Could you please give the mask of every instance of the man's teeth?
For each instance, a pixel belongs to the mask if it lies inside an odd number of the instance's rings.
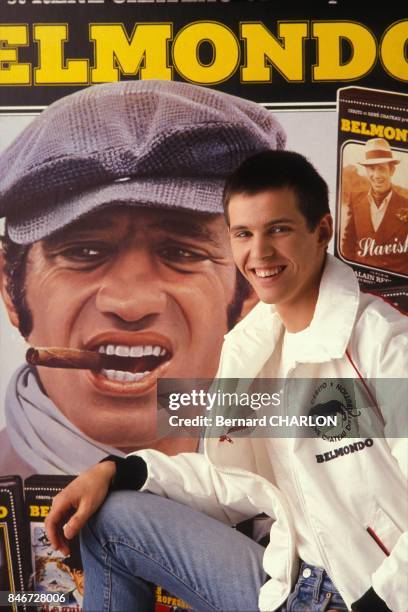
[[[283,266],[279,266],[269,269],[255,269],[255,272],[256,276],[263,278],[274,276],[278,274],[283,270]]]
[[[121,357],[129,357],[158,356],[163,356],[167,353],[166,349],[160,346],[146,345],[129,346],[123,345],[117,345],[109,344],[100,346],[98,350],[100,354],[115,355]]]
[[[161,357],[167,355],[167,350],[161,346],[157,345],[138,345],[132,346],[108,344],[99,346],[98,350],[100,354],[111,356],[126,358],[142,358],[146,356]],[[139,381],[151,372],[150,371],[138,372],[113,369],[101,369],[100,372],[104,377],[111,381],[128,382],[135,382]]]
[[[150,371],[132,373],[132,372],[116,370],[110,370],[102,369],[101,372],[107,379],[112,381],[129,382],[136,382],[140,380],[150,373]]]

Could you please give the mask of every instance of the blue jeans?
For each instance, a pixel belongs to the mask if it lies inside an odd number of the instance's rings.
[[[322,612],[330,610],[341,611],[347,611],[347,607],[324,569],[312,566],[302,562],[300,568],[298,580],[292,592],[283,606],[279,607],[279,612]]]
[[[188,602],[195,611],[254,611],[258,609],[258,593],[267,578],[262,566],[264,548],[229,526],[179,503],[148,493],[120,491],[110,494],[102,507],[81,532],[81,550],[85,573],[84,612],[146,612],[154,609],[154,585],[158,584],[176,596]],[[326,598],[326,593],[336,593],[330,580],[322,569],[312,568],[311,577],[304,579],[300,572],[303,583],[296,585],[294,601],[289,597],[286,607],[281,608],[281,612],[317,612],[331,608],[347,610],[337,594],[338,600],[344,607],[333,606],[332,596]]]

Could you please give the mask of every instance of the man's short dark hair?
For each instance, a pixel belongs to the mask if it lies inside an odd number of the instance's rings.
[[[244,161],[227,179],[223,197],[224,212],[229,225],[228,205],[232,197],[239,194],[254,195],[264,191],[286,188],[292,189],[296,193],[298,208],[305,218],[309,229],[314,230],[319,222],[325,214],[330,213],[327,184],[308,160],[303,156],[294,152],[282,150],[267,150],[253,156]]]

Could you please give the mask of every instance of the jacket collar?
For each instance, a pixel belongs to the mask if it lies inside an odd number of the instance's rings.
[[[308,343],[304,345],[304,350],[299,361],[324,361],[328,359],[335,359],[343,357],[350,339],[355,322],[360,298],[360,291],[357,279],[352,269],[333,256],[328,254],[320,285],[318,299],[312,321],[308,329]]]
[[[312,321],[304,336],[305,341],[297,357],[297,362],[317,363],[342,357],[347,348],[355,321],[359,302],[359,286],[353,270],[339,260],[328,254],[321,280],[318,299]],[[272,353],[280,334],[284,332],[283,325],[273,305],[259,303],[226,337],[226,350],[228,350],[228,359],[224,359],[225,366],[219,373],[219,377],[241,377],[250,378],[256,375]]]

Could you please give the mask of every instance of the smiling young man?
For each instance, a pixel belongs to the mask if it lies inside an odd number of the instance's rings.
[[[132,81],[91,87],[59,100],[37,117],[0,156],[0,213],[6,217],[6,235],[3,241],[4,267],[2,293],[11,321],[32,346],[85,350],[101,355],[101,364],[95,370],[22,366],[10,382],[6,399],[6,428],[0,435],[0,462],[2,474],[76,474],[112,452],[120,454],[151,446],[173,454],[182,450],[196,450],[197,439],[167,438],[157,434],[156,380],[159,376],[205,378],[215,375],[224,333],[240,313],[246,290],[245,282],[237,276],[230,254],[227,230],[222,213],[222,193],[225,177],[237,164],[255,151],[284,146],[284,134],[272,114],[254,103],[208,89],[181,83],[154,81]]]
[[[245,192],[232,195],[228,205],[231,244],[235,263],[241,272],[250,283],[262,302],[276,305],[280,318],[289,332],[297,332],[307,327],[313,315],[327,246],[332,234],[332,220],[328,209],[321,204],[322,216],[315,225],[315,219],[309,220],[299,209],[297,192],[291,187],[283,186],[274,190],[270,189],[253,194]],[[324,198],[325,188],[322,180],[320,187]]]
[[[152,584],[159,583],[191,604],[194,610],[335,611],[351,609],[360,612],[403,612],[406,603],[407,533],[406,392],[408,319],[376,297],[361,293],[352,270],[325,252],[333,231],[326,184],[307,160],[293,152],[265,151],[248,159],[228,178],[224,199],[234,261],[262,300],[225,338],[217,377],[236,380],[237,388],[248,388],[255,378],[283,378],[282,414],[310,414],[323,387],[332,403],[345,386],[361,380],[369,409],[358,413],[353,402],[345,409],[350,430],[332,437],[312,430],[290,438],[261,435],[243,436],[228,430],[220,437],[207,436],[204,456],[193,452],[170,457],[154,450],[141,450],[124,458],[110,457],[75,480],[56,498],[46,524],[51,543],[67,553],[67,542],[100,506],[110,488],[115,490],[81,532],[86,578],[84,610],[150,610]],[[273,520],[267,550],[228,526],[263,512]],[[372,379],[396,378],[391,398]]]

